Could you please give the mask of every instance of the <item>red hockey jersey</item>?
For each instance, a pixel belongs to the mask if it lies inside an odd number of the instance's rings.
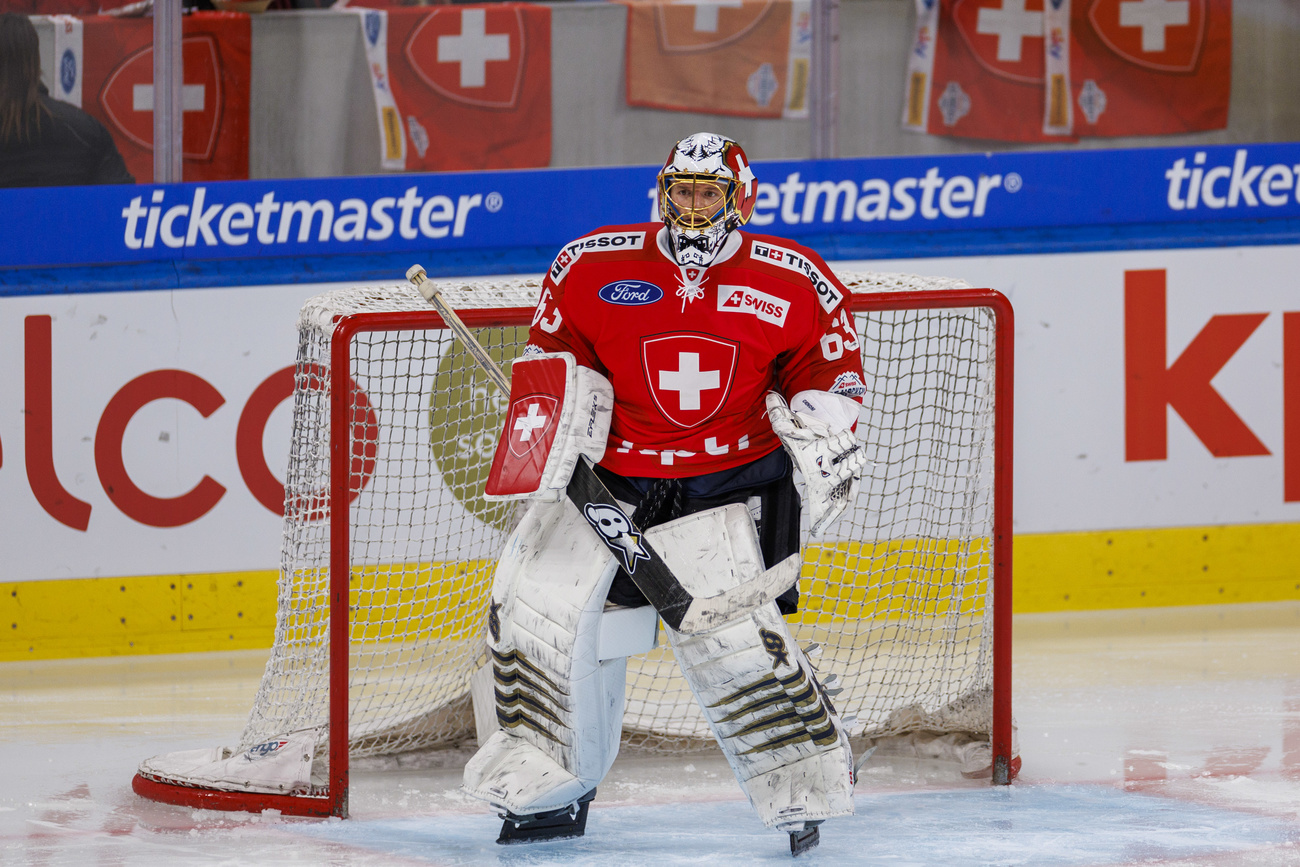
[[[624,476],[682,478],[732,468],[761,457],[780,446],[765,416],[765,393],[774,388],[788,397],[808,388],[829,391],[859,399],[865,391],[858,341],[851,314],[844,305],[849,293],[815,252],[787,240],[734,231],[713,265],[706,269],[678,265],[661,245],[662,223],[604,227],[565,246],[547,273],[529,335],[529,345],[546,352],[566,351],[610,379],[616,396],[608,448],[601,465]]]

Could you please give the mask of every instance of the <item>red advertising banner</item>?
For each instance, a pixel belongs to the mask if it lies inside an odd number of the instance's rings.
[[[183,179],[187,181],[247,179],[249,166],[249,121],[251,30],[247,14],[210,12],[187,15],[184,19],[182,45]],[[84,19],[83,108],[109,129],[127,165],[139,183],[153,179],[153,21],[149,18],[117,18],[97,16]]]
[[[904,128],[933,134],[1018,142],[1060,142],[1079,136],[1128,136],[1174,134],[1225,128],[1227,121],[1231,72],[1231,0],[917,0],[917,24],[910,53]]]
[[[1048,135],[1043,132],[1043,112],[1045,69],[1045,47],[1043,17],[1045,0],[940,0],[931,92],[926,131],[934,134],[1017,142],[1055,142],[1071,140],[1068,136]]]
[[[445,171],[545,167],[551,160],[551,20],[548,6],[500,2],[489,6],[449,6],[433,9],[388,9],[389,83],[405,129],[407,147],[405,165],[407,171]]]
[[[626,48],[626,98],[629,105],[683,111],[766,118],[806,117],[812,39],[810,5],[806,0],[736,0],[724,3],[679,3],[656,0],[634,0],[628,4]]]
[[[1073,0],[1071,19],[1070,78],[1075,103],[1074,128],[1078,135],[1113,136],[1174,134],[1226,128],[1231,80],[1232,0]]]

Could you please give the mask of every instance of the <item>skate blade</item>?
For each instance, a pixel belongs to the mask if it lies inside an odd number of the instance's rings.
[[[801,831],[789,831],[791,856],[796,857],[801,854],[817,847],[820,841],[819,827],[814,825]]]

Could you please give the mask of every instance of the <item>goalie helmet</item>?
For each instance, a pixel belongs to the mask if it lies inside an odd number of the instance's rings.
[[[756,192],[756,182],[743,149],[735,141],[714,133],[696,133],[676,143],[658,176],[659,212],[667,227],[673,255],[679,264],[705,266],[711,264],[731,231],[747,222],[753,211]]]

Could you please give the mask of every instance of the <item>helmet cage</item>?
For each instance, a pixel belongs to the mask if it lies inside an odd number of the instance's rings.
[[[708,172],[664,171],[658,177],[660,214],[665,223],[675,228],[690,231],[701,231],[722,223],[728,231],[744,223],[736,204],[738,185],[736,180]],[[718,192],[715,202],[708,202],[710,188]],[[674,198],[675,191],[679,193],[678,198]]]

